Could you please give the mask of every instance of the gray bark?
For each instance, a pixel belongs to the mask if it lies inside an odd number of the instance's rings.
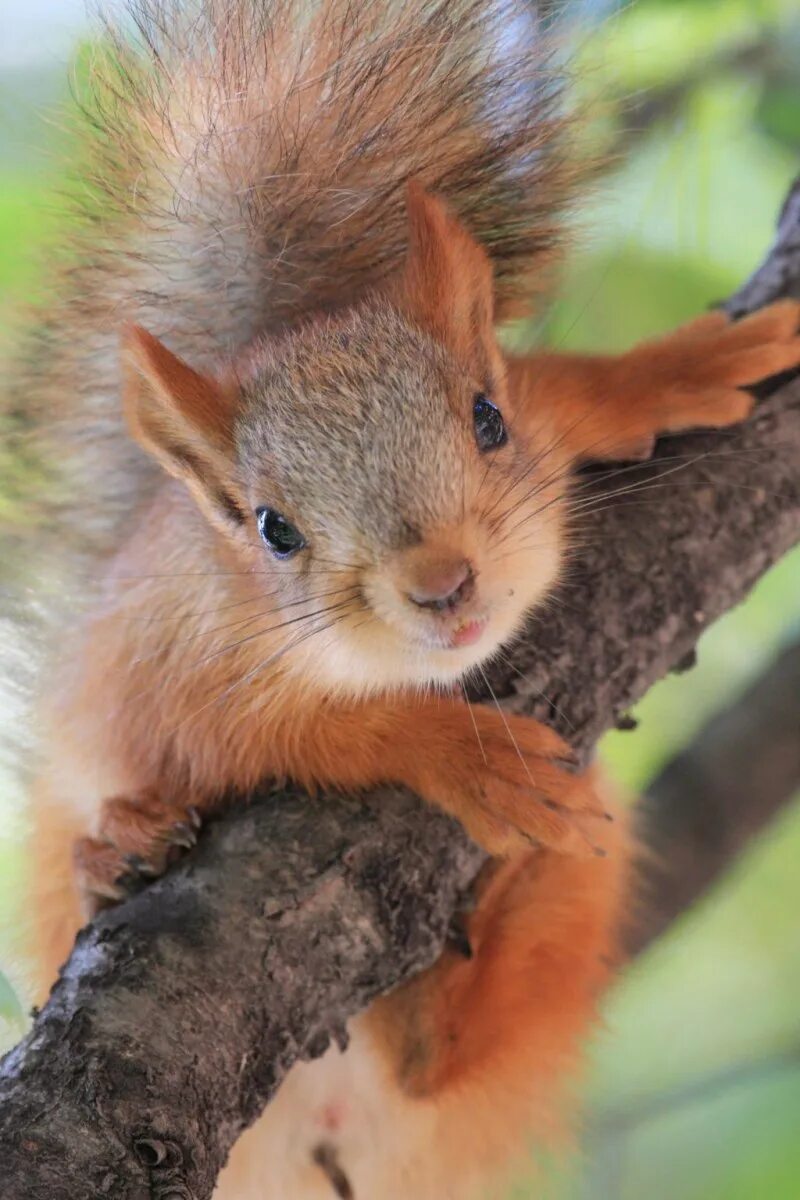
[[[430,963],[442,945],[450,915],[482,858],[452,823],[403,794],[384,789],[367,801],[331,797],[320,801],[273,792],[215,822],[196,851],[170,875],[86,929],[31,1033],[0,1066],[0,1151],[2,1200],[191,1200],[206,1200],[234,1139],[261,1110],[294,1060],[316,1056],[370,998]],[[793,382],[774,391],[747,425],[724,434],[675,439],[661,446],[655,464],[591,477],[597,497],[643,479],[643,490],[599,505],[582,523],[585,544],[562,596],[564,603],[533,619],[523,640],[490,675],[493,690],[512,707],[551,720],[584,754],[658,678],[686,658],[705,627],[744,597],[754,581],[800,538],[800,385]],[[789,291],[800,277],[797,192],[787,203],[778,239],[764,267],[730,304],[738,313]],[[649,828],[655,853],[698,836],[691,820],[683,830],[657,818],[660,806],[674,803],[669,789],[654,799]],[[732,835],[696,887],[662,900],[661,925],[719,869],[741,839]],[[720,801],[717,820],[740,823],[747,811]]]
[[[399,979],[435,960],[461,892],[469,886],[481,857],[451,819],[388,787],[366,801],[333,797],[313,801],[298,792],[267,794],[210,825],[195,852],[176,870],[86,927],[32,1033],[4,1060],[0,1077],[0,1197],[4,1200],[184,1200],[209,1196],[229,1149],[242,1129],[256,1118],[293,1062],[322,1055],[332,1039],[346,1043],[346,1018]]]

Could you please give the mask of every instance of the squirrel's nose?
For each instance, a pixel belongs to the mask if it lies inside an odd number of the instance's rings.
[[[445,564],[432,564],[418,571],[418,576],[413,587],[408,593],[408,597],[416,606],[437,611],[454,610],[460,605],[470,599],[475,589],[475,573],[471,563],[467,560],[463,559],[456,562]]]

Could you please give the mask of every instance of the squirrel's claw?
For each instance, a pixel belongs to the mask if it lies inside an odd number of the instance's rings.
[[[473,951],[462,913],[456,912],[452,918],[446,936],[446,945],[462,957],[470,960],[473,956]]]
[[[124,796],[110,798],[103,803],[97,837],[80,839],[75,848],[75,865],[80,889],[84,895],[89,913],[93,914],[101,908],[120,901],[128,894],[161,875],[184,852],[194,848],[202,821],[200,809],[195,804],[177,805],[165,802],[151,789],[132,797]]]
[[[197,841],[197,827],[194,823],[190,823],[185,821],[179,821],[168,829],[163,835],[164,839],[173,845],[181,847],[188,850],[195,846]]]

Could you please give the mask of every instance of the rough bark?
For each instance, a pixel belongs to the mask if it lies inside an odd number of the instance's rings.
[[[198,848],[182,866],[84,930],[54,992],[27,1039],[4,1060],[0,1082],[0,1197],[4,1200],[184,1200],[209,1196],[228,1151],[242,1129],[256,1118],[294,1060],[321,1055],[333,1038],[344,1045],[346,1018],[400,978],[434,960],[461,893],[473,879],[481,856],[445,815],[433,812],[397,789],[385,789],[368,802],[337,797],[314,801],[297,792],[266,795],[209,826]]]
[[[400,794],[383,792],[368,803],[331,798],[320,802],[275,793],[217,822],[195,854],[170,876],[85,930],[57,987],[29,1036],[5,1059],[0,1072],[0,1155],[3,1200],[146,1200],[207,1200],[221,1164],[238,1133],[257,1115],[295,1059],[318,1055],[331,1037],[341,1037],[346,1019],[376,994],[429,963],[440,948],[453,907],[481,858],[449,821]],[[597,497],[643,479],[642,491],[599,505],[583,522],[581,551],[559,605],[535,620],[505,666],[499,663],[490,676],[492,689],[511,706],[552,720],[585,752],[662,674],[686,659],[703,628],[746,595],[753,581],[800,538],[800,385],[781,386],[746,426],[727,434],[671,440],[649,467],[591,478]],[[730,304],[739,312],[789,290],[800,276],[796,192],[784,211],[779,238],[766,265]],[[652,818],[654,849],[669,824]]]

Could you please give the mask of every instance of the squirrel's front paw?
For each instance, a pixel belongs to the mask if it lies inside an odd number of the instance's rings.
[[[592,773],[574,774],[568,767],[574,760],[570,748],[554,731],[533,720],[480,707],[473,708],[474,727],[465,713],[466,724],[438,764],[437,777],[423,785],[423,793],[459,818],[472,838],[495,856],[507,855],[540,844],[563,853],[585,856],[602,854],[603,824],[611,820],[594,788]]]
[[[155,790],[149,789],[134,796],[114,797],[103,802],[97,836],[78,839],[74,848],[74,862],[79,888],[89,915],[122,899],[142,881],[162,874],[173,861],[195,844],[201,821],[198,808],[191,804],[179,805],[164,802]]]
[[[643,356],[642,373],[656,405],[663,409],[654,421],[654,427],[666,432],[701,426],[718,428],[736,423],[747,417],[753,406],[752,398],[742,389],[785,371],[800,367],[800,302],[785,298],[734,322],[721,312],[709,313],[680,328],[660,342],[643,345],[637,353]]]

